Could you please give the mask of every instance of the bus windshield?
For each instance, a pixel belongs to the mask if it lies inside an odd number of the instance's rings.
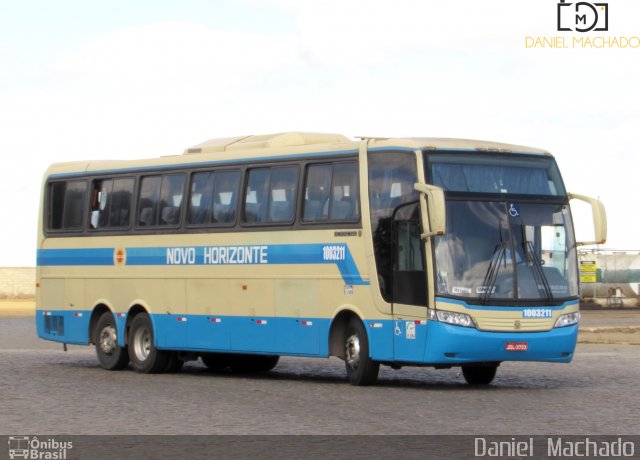
[[[578,296],[576,254],[568,205],[548,204],[514,203],[507,201],[450,201],[447,205],[447,234],[436,239],[435,248],[437,271],[437,294],[475,299],[483,303],[490,301],[516,301],[551,302]]]
[[[431,182],[445,189],[447,200],[447,214],[446,235],[435,239],[436,286],[438,295],[462,298],[472,303],[486,304],[515,303],[555,304],[564,299],[575,298],[578,294],[576,248],[569,205],[564,203],[564,188],[553,158],[540,156],[470,155],[430,155],[428,163]]]

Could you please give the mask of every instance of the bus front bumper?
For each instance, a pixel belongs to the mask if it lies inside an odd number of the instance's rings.
[[[427,328],[424,362],[442,364],[459,364],[479,362],[524,361],[560,362],[570,362],[573,357],[577,341],[578,325],[574,325],[540,332],[494,332],[482,331],[472,328],[452,325],[435,321],[428,321]]]

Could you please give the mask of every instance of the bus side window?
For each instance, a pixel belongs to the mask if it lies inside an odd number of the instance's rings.
[[[183,175],[167,175],[163,177],[160,195],[160,204],[158,224],[160,225],[173,226],[178,225],[180,221],[183,197],[183,193],[185,179]]]
[[[113,180],[95,180],[93,184],[93,189],[91,199],[90,228],[95,229],[109,226],[109,216],[113,186]]]
[[[139,197],[138,208],[138,225],[143,226],[157,225],[157,212],[160,193],[160,188],[162,180],[162,176],[148,176],[142,178]]]
[[[336,168],[334,164],[334,171],[332,189],[332,195],[329,216],[331,220],[344,220],[351,221],[355,220],[359,217],[358,190],[357,179],[358,175],[356,163],[350,163],[348,164],[342,164]]]
[[[87,186],[86,181],[70,181],[66,182],[59,182],[51,184],[49,188],[49,214],[48,219],[49,229],[54,230],[80,230],[82,227]]]
[[[350,162],[311,165],[307,168],[305,187],[305,200],[302,220],[309,223],[316,222],[341,221],[354,222],[360,217],[359,202],[358,179],[357,162]]]
[[[244,220],[248,223],[261,223],[266,221],[267,212],[268,192],[271,174],[269,168],[250,169],[245,192],[245,197]]]
[[[64,198],[66,187],[66,182],[50,183],[49,190],[49,215],[47,220],[48,224],[48,228],[53,230],[62,229],[62,221],[64,206]]]
[[[321,165],[310,165],[307,170],[305,192],[305,198],[303,216],[303,221],[308,222],[319,222],[328,220],[328,207],[324,205],[329,202],[333,169],[332,164],[323,164]]]
[[[112,199],[109,218],[109,227],[127,227],[130,225],[131,209],[134,186],[134,178],[123,178],[114,180]]]
[[[282,168],[273,168],[271,175],[271,184],[269,198],[269,205],[268,222],[291,222],[294,217],[294,205],[296,196],[298,175],[297,172],[297,167],[284,167]]]
[[[193,174],[191,184],[188,212],[188,223],[197,225],[204,224],[208,224],[212,222],[212,215],[211,211],[214,177],[214,172],[201,172]]]
[[[224,171],[216,173],[216,175],[213,203],[213,214],[214,222],[221,224],[231,224],[235,223],[240,181],[240,173],[237,171]]]

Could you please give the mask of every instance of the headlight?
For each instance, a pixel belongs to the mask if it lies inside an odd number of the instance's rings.
[[[453,312],[440,310],[429,309],[429,318],[432,320],[436,320],[440,322],[461,326],[466,327],[475,327],[475,324],[470,316],[464,313]]]
[[[578,323],[580,318],[580,313],[578,312],[571,313],[562,315],[557,319],[555,323],[554,328],[570,326]]]

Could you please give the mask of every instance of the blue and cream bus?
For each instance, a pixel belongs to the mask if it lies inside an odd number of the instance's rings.
[[[208,368],[266,372],[276,366],[280,356],[339,357],[345,361],[348,380],[355,385],[375,384],[381,364],[395,368],[406,366],[460,367],[469,384],[490,384],[501,361],[569,362],[574,357],[579,321],[577,246],[606,240],[606,220],[603,205],[595,199],[567,193],[554,158],[545,150],[483,141],[429,138],[364,138],[354,141],[338,134],[286,133],[210,140],[186,150],[184,154],[146,160],[55,163],[45,173],[39,214],[36,324],[39,337],[68,344],[94,344],[101,367],[114,371],[129,366],[141,373],[177,372],[185,361],[200,359]],[[576,243],[569,202],[573,198],[590,203],[594,219],[595,242]]]

